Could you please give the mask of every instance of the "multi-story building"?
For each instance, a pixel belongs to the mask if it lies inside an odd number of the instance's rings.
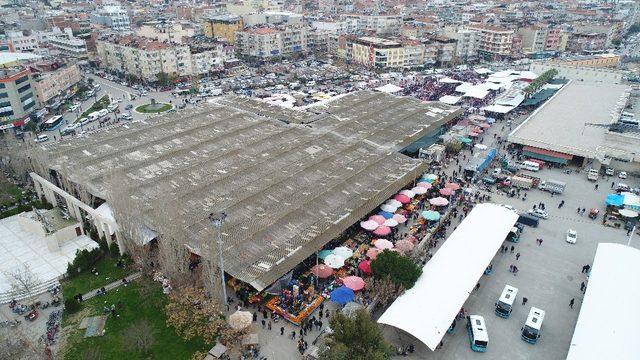
[[[204,35],[210,38],[217,38],[228,42],[234,44],[236,40],[236,32],[241,31],[244,27],[243,17],[231,15],[218,15],[216,16],[211,16],[204,19],[203,26],[203,31]]]
[[[345,29],[347,34],[361,34],[367,32],[374,32],[378,35],[391,34],[399,34],[401,28],[403,24],[403,19],[402,15],[371,15],[351,14],[341,15],[341,19],[346,22]]]
[[[47,17],[46,16],[44,20],[49,29],[57,28],[61,29],[70,28],[73,32],[78,33],[82,33],[87,32],[91,30],[91,25],[89,19],[82,19],[76,16],[69,14],[61,14]]]
[[[85,40],[73,36],[71,29],[65,29],[63,32],[56,28],[44,38],[45,43],[50,47],[59,51],[65,55],[83,59],[88,57],[88,52]]]
[[[428,48],[433,48],[428,51],[436,55],[434,59],[436,64],[446,66],[451,64],[456,58],[456,53],[457,41],[453,38],[442,36],[429,36],[425,42],[425,46]]]
[[[444,32],[447,36],[456,40],[455,57],[462,61],[472,61],[477,58],[480,39],[480,32],[471,29],[461,28],[454,31]]]
[[[562,31],[558,28],[551,27],[547,25],[534,25],[532,26],[520,28],[517,33],[522,37],[522,50],[524,55],[532,55],[550,52],[560,51]]]
[[[567,44],[567,50],[577,53],[595,53],[602,52],[606,49],[607,39],[607,33],[585,32],[574,32],[569,35],[569,38]]]
[[[77,64],[61,64],[56,62],[47,64],[41,63],[31,66],[32,74],[32,82],[38,106],[44,107],[56,101],[58,97],[64,96],[66,92],[81,80],[81,74]]]
[[[513,39],[514,30],[512,30],[496,26],[480,24],[481,25],[470,25],[468,29],[476,31],[479,33],[478,55],[484,58],[493,59],[501,59],[510,57],[512,55]]]
[[[12,48],[17,52],[31,52],[39,47],[39,43],[36,36],[30,33],[25,32],[20,30],[10,30],[6,32],[7,39],[11,44]]]
[[[154,21],[141,25],[136,31],[136,35],[145,37],[162,42],[180,43],[196,34],[196,30],[188,24],[176,23],[170,23]]]
[[[236,51],[240,56],[258,59],[265,59],[277,57],[286,57],[304,53],[309,50],[309,29],[304,26],[289,26],[285,27],[268,27],[250,28],[236,33]]]
[[[130,31],[130,20],[126,9],[125,9],[120,6],[104,6],[99,8],[92,14],[91,18],[92,22],[108,27],[116,31]]]
[[[418,41],[412,40],[404,40],[403,42],[374,37],[345,37],[345,41],[340,43],[341,48],[338,55],[346,58],[347,60],[370,67],[379,68],[395,68],[416,67],[423,66],[425,62],[425,46]]]
[[[318,0],[318,6],[320,11],[326,14],[343,14],[353,12],[354,8],[353,1],[347,0]]]
[[[145,82],[152,82],[158,80],[158,75],[162,73],[172,76],[185,76],[200,75],[220,70],[220,66],[228,56],[221,44],[205,44],[195,40],[189,45],[161,42],[138,36],[129,35],[127,36],[110,36],[96,41],[98,57],[101,63],[101,67],[124,74],[133,76]]]
[[[32,111],[36,109],[36,103],[31,81],[30,71],[23,67],[15,67],[17,68],[0,69],[0,119],[7,121],[12,121],[25,119]]]

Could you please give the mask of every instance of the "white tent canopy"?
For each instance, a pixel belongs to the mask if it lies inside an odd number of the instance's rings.
[[[488,112],[492,112],[496,113],[505,114],[513,110],[516,107],[511,106],[497,105],[491,105],[481,108],[481,110]]]
[[[387,93],[395,93],[400,91],[404,88],[391,84],[387,84],[374,89],[377,91]]]
[[[440,102],[450,105],[454,105],[455,104],[461,100],[461,97],[457,96],[447,95],[445,95],[440,98],[439,99]]]
[[[637,321],[640,316],[640,251],[624,245],[609,243],[602,243],[598,245],[591,273],[589,282],[569,349],[567,360],[591,360],[608,359],[625,360],[638,359],[637,336]]]
[[[378,322],[399,328],[414,336],[433,350],[437,347],[456,316],[518,218],[517,214],[501,206],[494,204],[478,204],[443,244],[433,257],[423,268],[423,273],[414,286],[397,299],[378,320]]]

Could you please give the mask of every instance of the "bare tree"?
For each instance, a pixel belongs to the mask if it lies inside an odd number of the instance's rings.
[[[124,348],[130,351],[135,351],[147,354],[151,349],[155,342],[155,329],[145,320],[138,320],[127,328],[124,333],[123,340]]]
[[[11,288],[18,294],[24,294],[27,296],[27,300],[30,302],[35,295],[33,292],[36,287],[41,284],[41,280],[32,272],[27,264],[23,264],[22,267],[14,269],[13,271],[4,272],[5,276],[9,279]]]
[[[33,344],[21,330],[17,329],[0,329],[0,360],[44,359],[44,353],[41,348]]]

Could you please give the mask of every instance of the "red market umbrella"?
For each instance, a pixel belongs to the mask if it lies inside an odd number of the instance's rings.
[[[460,185],[456,183],[449,182],[444,185],[446,186],[444,187],[449,188],[453,190],[457,190],[460,189]]]
[[[367,250],[366,255],[368,257],[372,260],[375,260],[377,256],[378,253],[382,251],[381,250],[377,248],[372,247]]]
[[[444,188],[440,189],[439,192],[441,195],[448,196],[452,194],[453,193],[453,189],[444,187],[446,188]]]
[[[398,194],[394,196],[394,199],[398,201],[403,204],[406,204],[410,202],[411,201],[409,197],[403,194]]]
[[[382,225],[377,228],[377,229],[373,231],[374,234],[380,236],[385,236],[391,233],[391,229],[387,226],[382,226]]]
[[[381,215],[374,215],[370,217],[369,220],[374,221],[380,225],[384,223],[386,219]]]
[[[365,287],[365,283],[363,279],[359,277],[355,276],[349,276],[342,279],[344,286],[345,286],[355,291],[357,291],[361,290]]]
[[[364,260],[358,264],[358,267],[364,274],[369,275],[371,274],[371,262],[368,260]],[[377,256],[377,251],[376,254]]]
[[[333,274],[334,270],[330,267],[325,264],[319,264],[314,266],[311,270],[311,272],[319,278],[327,278]]]

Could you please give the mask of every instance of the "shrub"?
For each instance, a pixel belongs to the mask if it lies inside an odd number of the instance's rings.
[[[82,272],[86,271],[95,265],[95,264],[102,256],[101,249],[97,248],[90,251],[85,249],[80,251],[79,249],[76,253],[76,256],[73,262],[69,263],[67,267],[67,276],[71,278],[77,275]]]
[[[112,241],[111,245],[109,247],[109,251],[111,256],[116,257],[120,256],[120,252],[119,247],[116,241]]]
[[[410,258],[388,250],[385,250],[376,257],[371,263],[372,274],[379,279],[383,279],[387,277],[396,285],[401,285],[406,289],[410,289],[415,283],[422,273],[422,269],[416,265],[414,261]]]
[[[77,312],[81,307],[80,303],[74,298],[72,297],[66,297],[64,301],[64,307],[65,311],[71,314]]]
[[[109,246],[107,242],[105,237],[103,235],[98,242],[98,243],[102,252],[104,253],[108,253],[109,251]]]

